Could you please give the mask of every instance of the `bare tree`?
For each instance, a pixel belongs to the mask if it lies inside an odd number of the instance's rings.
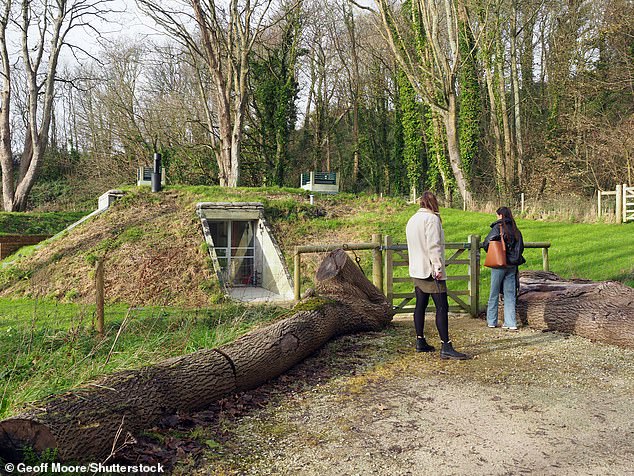
[[[341,13],[346,28],[347,36],[347,45],[349,53],[349,60],[344,56],[342,48],[339,44],[337,50],[341,58],[342,64],[345,68],[347,73],[347,83],[352,111],[352,133],[353,155],[352,183],[355,190],[357,189],[359,180],[360,158],[360,139],[359,120],[360,98],[361,94],[360,87],[359,42],[354,12],[350,6],[346,3],[342,3],[341,8]],[[335,38],[335,42],[339,43],[338,38]]]
[[[194,0],[167,2],[156,0],[137,0],[138,5],[173,37],[190,50],[192,54],[203,59],[213,81],[213,102],[216,125],[211,131],[214,148],[219,169],[220,185],[234,187],[239,183],[240,154],[247,104],[249,65],[249,56],[257,40],[266,26],[266,22],[273,0],[232,0],[225,2]]]
[[[332,135],[349,110],[348,101],[343,89],[345,68],[338,52],[338,41],[344,34],[341,28],[340,7],[327,0],[317,0],[305,3],[310,19],[304,26],[305,41],[307,52],[305,59],[308,81],[308,95],[304,121],[304,132],[312,131],[311,161],[313,170],[320,169],[330,171],[334,168]],[[334,151],[339,155],[339,150]]]
[[[58,0],[51,2],[44,0],[6,0],[0,15],[0,78],[2,85],[0,104],[0,161],[2,169],[3,206],[5,211],[21,211],[25,209],[28,196],[34,184],[48,144],[60,55],[65,46],[76,52],[80,49],[67,41],[70,31],[81,26],[97,33],[93,21],[103,19],[110,10],[111,0]],[[18,88],[15,82],[24,79],[25,109],[23,117],[16,118],[11,106],[17,101],[15,94]],[[23,143],[17,174],[14,165],[16,154],[14,146],[19,142]],[[19,54],[12,54],[17,45],[10,42],[10,38],[20,38]],[[16,130],[24,127],[24,132]]]
[[[413,38],[388,0],[374,0],[378,10],[374,11],[384,36],[391,48],[399,64],[420,96],[442,119],[446,134],[449,159],[457,187],[466,203],[472,203],[472,198],[468,180],[462,169],[461,164],[458,135],[457,71],[460,63],[458,43],[458,14],[456,0],[411,0],[411,14],[417,21],[424,32],[424,38],[420,40]]]

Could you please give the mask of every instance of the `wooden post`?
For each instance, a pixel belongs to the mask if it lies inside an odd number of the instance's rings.
[[[525,195],[523,191],[521,194],[521,213],[523,214],[525,210]]]
[[[294,254],[294,297],[295,301],[299,301],[301,298],[301,256],[297,246],[295,247]]]
[[[468,273],[469,277],[469,284],[468,284],[470,303],[470,313],[472,317],[477,317],[479,310],[479,285],[480,277],[479,278],[480,271],[480,235],[469,235],[468,240],[470,245],[469,252],[469,269]]]
[[[386,235],[384,239],[384,245],[385,251],[384,255],[385,263],[384,271],[385,279],[385,286],[384,291],[388,302],[392,305],[393,299],[393,251],[389,249],[393,243],[391,235]]]
[[[547,247],[543,247],[542,249],[543,267],[543,271],[549,271],[549,264],[548,249]]]
[[[597,199],[597,217],[600,218],[602,213],[602,191],[600,190],[598,190]]]
[[[623,214],[622,216],[623,208],[623,194],[622,185],[618,184],[616,186],[616,211],[615,209],[616,217],[616,223],[619,224],[623,222]]]
[[[95,276],[96,298],[96,330],[100,337],[104,337],[104,273],[103,260],[99,258],[96,263]]]
[[[382,252],[380,248],[382,240],[382,234],[372,234],[372,242],[376,243],[377,247],[372,250],[373,260],[373,283],[377,288],[377,289],[383,293],[383,271]]]

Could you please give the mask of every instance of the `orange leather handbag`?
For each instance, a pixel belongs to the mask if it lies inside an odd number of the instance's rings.
[[[485,259],[484,266],[492,268],[499,268],[507,266],[506,253],[506,245],[504,240],[504,236],[502,224],[500,224],[500,241],[490,241],[489,244]]]

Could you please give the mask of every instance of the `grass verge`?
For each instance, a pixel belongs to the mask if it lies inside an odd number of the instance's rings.
[[[0,235],[9,234],[32,235],[53,235],[85,216],[89,212],[51,212],[37,213],[31,212],[27,213],[11,212],[0,212]]]
[[[199,349],[215,347],[231,341],[258,325],[275,319],[288,310],[274,307],[249,307],[233,304],[194,310],[162,307],[130,308],[120,304],[106,308],[106,331],[103,340],[94,331],[94,306],[43,300],[19,299],[0,299],[0,418],[11,416],[24,404],[83,384],[104,375],[126,369],[132,369],[155,363],[170,357],[189,353]]]

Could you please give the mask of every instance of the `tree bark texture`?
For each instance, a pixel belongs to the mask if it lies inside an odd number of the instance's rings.
[[[559,331],[574,334],[593,340],[634,349],[634,289],[615,281],[597,282],[586,280],[566,280],[553,273],[537,271],[521,272],[520,281],[520,294],[518,299],[516,312],[519,321],[533,328]]]
[[[521,106],[519,76],[519,66],[517,42],[518,33],[517,20],[518,14],[516,1],[512,2],[512,9],[509,41],[510,45],[510,63],[511,85],[513,96],[514,130],[515,134],[516,158],[516,177],[517,185],[522,191],[523,183],[523,141],[521,119]]]
[[[179,412],[189,412],[203,409],[218,399],[229,394],[254,388],[279,375],[304,359],[338,335],[363,331],[378,331],[389,323],[393,315],[391,305],[341,249],[326,256],[318,271],[317,287],[320,291],[319,305],[305,306],[313,309],[296,311],[292,316],[247,334],[232,343],[216,349],[206,349],[137,370],[121,372],[107,377],[98,382],[33,404],[22,415],[0,422],[0,456],[7,461],[19,461],[24,458],[24,445],[39,451],[56,447],[61,461],[98,462],[108,457],[129,433],[133,435],[157,422],[161,417]]]
[[[456,181],[456,185],[459,190],[462,197],[469,208],[473,204],[472,195],[469,189],[469,183],[462,169],[462,161],[460,155],[458,132],[458,119],[457,98],[455,92],[451,92],[448,96],[449,111],[443,117],[446,131],[449,160],[454,177]]]

